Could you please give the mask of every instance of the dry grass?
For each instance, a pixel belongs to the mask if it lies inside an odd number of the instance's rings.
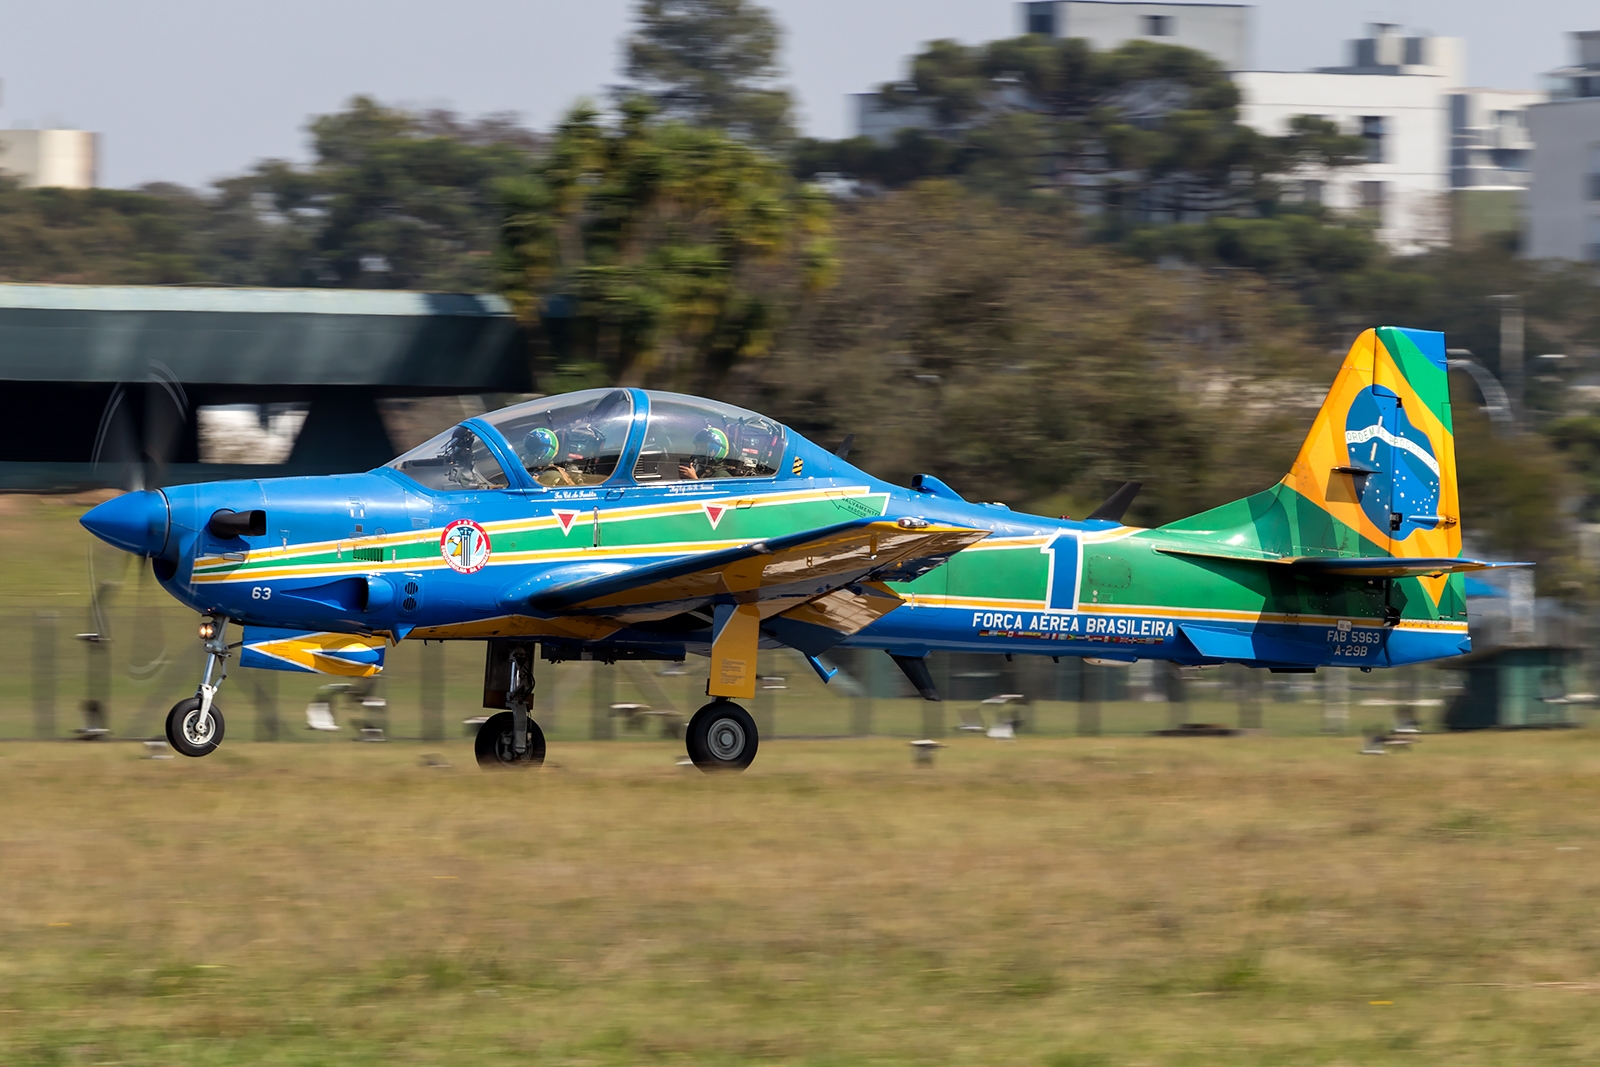
[[[1600,744],[1586,732],[1430,738],[1416,752],[1360,759],[1351,740],[1031,740],[1009,745],[959,738],[931,770],[913,770],[904,742],[774,743],[747,776],[710,779],[677,767],[661,744],[562,745],[537,775],[479,775],[459,741],[444,750],[453,769],[419,767],[419,746],[228,746],[206,761],[142,761],[134,745],[0,745],[0,1063],[129,1063],[665,1063],[1238,1064],[1593,1063],[1600,1054],[1600,940],[1593,897],[1600,868]]]

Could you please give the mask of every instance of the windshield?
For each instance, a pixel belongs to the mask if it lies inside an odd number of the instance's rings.
[[[642,482],[761,477],[775,476],[787,442],[784,427],[759,414],[710,400],[678,394],[651,392],[649,421],[644,445],[634,470],[635,479]]]
[[[508,486],[508,477],[484,442],[467,425],[458,425],[442,433],[387,464],[428,488],[443,491],[469,491],[487,489],[502,489]]]
[[[633,419],[633,397],[626,389],[596,389],[532,401],[482,416],[502,434],[534,480],[542,486],[584,486],[603,483],[616,471]]]

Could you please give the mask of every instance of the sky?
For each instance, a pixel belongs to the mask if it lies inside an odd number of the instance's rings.
[[[308,159],[306,122],[362,92],[404,107],[448,107],[467,114],[514,112],[532,128],[547,128],[580,96],[600,97],[620,79],[620,42],[628,30],[633,0],[281,0],[268,4],[221,0],[0,0],[0,128],[59,126],[101,133],[101,184],[117,188],[168,180],[196,187],[245,170],[260,158]],[[1254,24],[1254,67],[1289,70],[1344,62],[1344,40],[1362,35],[1366,22],[1384,21],[1467,40],[1469,78],[1475,85],[1532,89],[1540,73],[1570,61],[1566,31],[1600,28],[1600,9],[1590,0],[1258,0]],[[783,60],[804,133],[821,137],[847,136],[852,130],[845,96],[899,76],[921,43],[941,36],[975,43],[1018,33],[1020,16],[1011,0],[765,0],[786,31]]]

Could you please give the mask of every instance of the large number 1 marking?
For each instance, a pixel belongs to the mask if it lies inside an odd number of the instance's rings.
[[[1075,533],[1062,532],[1054,536],[1040,551],[1050,556],[1046,598],[1047,609],[1073,612],[1077,607],[1078,580],[1081,551],[1080,541]]]

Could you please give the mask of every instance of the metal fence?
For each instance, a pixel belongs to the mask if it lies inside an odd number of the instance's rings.
[[[843,669],[826,687],[797,654],[763,651],[761,685],[749,707],[766,737],[942,736],[961,731],[1054,734],[1136,734],[1198,722],[1296,735],[1378,728],[1406,716],[1432,722],[1456,688],[1453,674],[1426,667],[1374,672],[1324,671],[1317,675],[1273,675],[1241,668],[1179,669],[1157,662],[1123,668],[1095,666],[1070,658],[935,655],[929,663],[944,702],[918,700],[887,656],[866,650],[843,650],[827,659]],[[192,613],[163,604],[155,608],[109,610],[99,619],[84,611],[41,609],[0,615],[0,739],[94,737],[159,738],[170,706],[193,693],[204,663]],[[389,651],[387,670],[370,686],[353,686],[324,676],[243,669],[234,664],[219,698],[230,739],[302,743],[364,736],[435,741],[466,736],[481,710],[482,645],[408,641]],[[672,739],[705,699],[706,660],[691,656],[686,663],[539,664],[534,716],[553,740]],[[307,708],[324,703],[339,730],[309,730]]]

